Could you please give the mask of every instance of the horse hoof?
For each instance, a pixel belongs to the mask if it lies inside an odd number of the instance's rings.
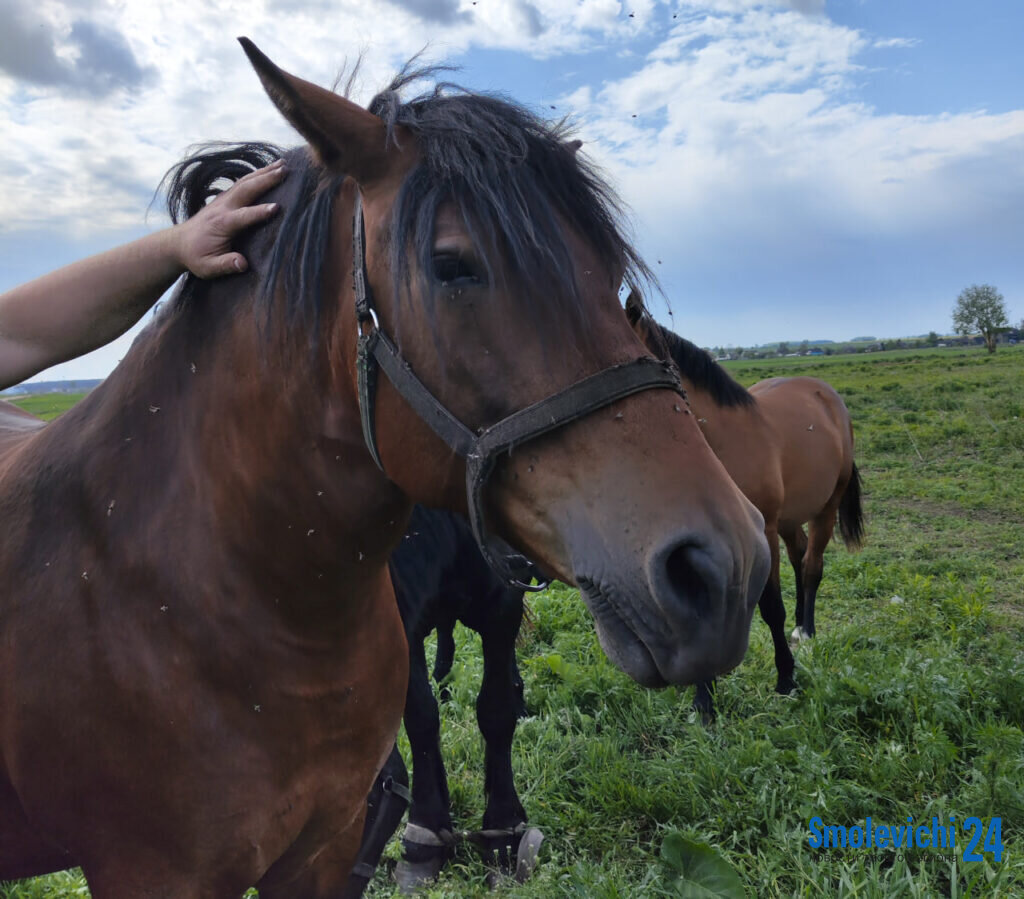
[[[796,688],[796,682],[792,676],[785,677],[779,677],[776,688],[776,692],[782,695],[790,695]]]
[[[438,857],[419,862],[412,862],[405,859],[400,860],[395,869],[395,879],[401,894],[406,895],[412,894],[436,880],[444,864],[444,858]]]
[[[717,713],[713,703],[709,705],[702,704],[695,701],[692,706],[692,710],[699,718],[700,724],[706,729],[713,726],[717,717]]]
[[[800,626],[793,629],[790,639],[791,646],[796,647],[801,643],[811,639],[811,635]]]
[[[526,882],[531,876],[536,867],[539,850],[544,839],[544,835],[539,828],[532,827],[527,829],[523,835],[518,848],[515,875],[515,880],[521,884]]]

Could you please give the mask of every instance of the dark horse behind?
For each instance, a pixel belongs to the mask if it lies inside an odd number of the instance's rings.
[[[512,742],[518,718],[527,713],[514,649],[524,613],[524,589],[505,583],[484,561],[465,519],[448,511],[415,507],[407,533],[388,562],[409,645],[410,678],[403,719],[412,756],[413,774],[411,795],[408,790],[408,771],[396,746],[372,790],[363,844],[347,897],[360,896],[407,807],[410,817],[402,839],[403,857],[395,873],[401,889],[409,890],[435,877],[463,837],[452,821],[447,777],[441,745],[439,705],[431,685],[424,642],[432,631],[438,632],[433,678],[440,685],[452,669],[455,650],[453,630],[458,621],[481,636],[484,670],[476,704],[477,723],[485,742],[484,779],[486,802],[481,829],[467,834],[496,872],[514,873],[521,879],[529,875],[539,847],[540,831],[527,827],[527,816],[516,790],[512,762]]]
[[[403,102],[403,76],[366,109],[280,70],[250,43],[243,43],[270,97],[310,145],[286,154],[292,174],[273,196],[285,214],[242,244],[251,271],[209,284],[190,279],[103,385],[46,427],[4,407],[0,427],[0,880],[81,865],[95,899],[230,897],[255,884],[262,899],[332,896],[347,880],[361,839],[367,795],[395,740],[408,683],[406,642],[386,564],[416,501],[471,515],[478,544],[506,574],[519,566],[500,547],[513,546],[554,577],[579,585],[610,659],[643,684],[687,683],[714,676],[740,662],[769,561],[760,515],[737,489],[705,442],[668,368],[651,356],[629,326],[617,295],[621,282],[641,279],[645,269],[622,232],[613,195],[560,130],[507,100],[444,88]],[[273,156],[240,151],[237,161],[186,161],[182,176],[199,194]]]

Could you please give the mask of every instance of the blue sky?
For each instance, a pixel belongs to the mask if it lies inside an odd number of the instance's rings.
[[[1024,317],[1024,53],[1024,5],[1016,0],[816,0],[665,2],[641,0],[405,0],[373,4],[312,0],[164,4],[0,0],[0,133],[7,156],[0,194],[0,290],[163,224],[159,213],[145,213],[158,179],[190,143],[213,138],[295,141],[260,90],[233,38],[246,32],[286,69],[329,84],[344,61],[364,52],[361,98],[367,99],[399,62],[429,42],[429,56],[463,66],[456,79],[469,86],[505,92],[551,115],[573,115],[586,151],[604,168],[632,210],[638,244],[659,274],[673,314],[657,300],[655,311],[693,341],[709,346],[875,335],[893,337],[948,330],[954,297],[969,283],[992,282],[1003,292],[1013,321]],[[51,371],[43,377],[100,377],[116,363],[129,339]]]

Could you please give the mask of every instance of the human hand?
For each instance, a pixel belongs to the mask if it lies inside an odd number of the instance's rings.
[[[251,205],[257,199],[284,179],[287,169],[282,159],[270,165],[247,174],[218,196],[192,217],[172,228],[176,232],[177,256],[182,266],[203,279],[247,271],[249,264],[242,254],[231,250],[231,240],[241,231],[268,219],[277,212],[278,205],[274,203]]]

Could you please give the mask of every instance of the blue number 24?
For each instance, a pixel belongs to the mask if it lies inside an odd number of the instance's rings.
[[[990,821],[984,837],[983,851],[992,853],[994,862],[1001,863],[1003,850],[1001,838],[1001,817],[994,817]],[[983,861],[983,856],[975,849],[982,835],[982,821],[977,817],[969,817],[964,820],[964,830],[971,829],[971,835],[963,856],[964,862],[972,862]]]

